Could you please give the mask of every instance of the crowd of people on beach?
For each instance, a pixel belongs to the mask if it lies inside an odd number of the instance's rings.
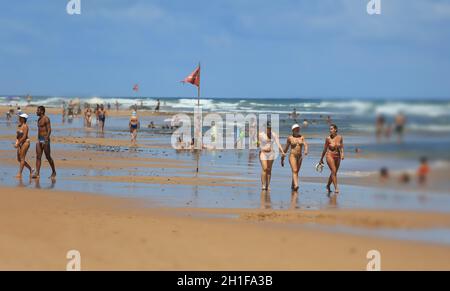
[[[301,128],[307,127],[309,122],[305,119],[302,125],[295,123],[291,128],[292,132],[287,138],[283,147],[278,134],[272,130],[271,121],[267,122],[266,127],[259,132],[237,131],[235,138],[237,147],[244,142],[246,136],[249,136],[249,142],[254,139],[259,149],[259,157],[261,168],[261,187],[263,191],[269,191],[273,165],[279,152],[281,156],[281,164],[283,168],[287,157],[291,170],[291,188],[294,192],[299,190],[299,173],[302,166],[303,158],[308,155],[309,147],[305,136],[301,134]],[[18,125],[15,147],[17,148],[17,159],[19,163],[19,170],[17,177],[22,177],[23,168],[29,169],[31,178],[38,179],[40,175],[41,160],[44,153],[52,170],[51,178],[56,178],[56,172],[54,162],[51,156],[50,138],[51,134],[51,125],[50,120],[45,114],[45,106],[38,106],[36,112],[38,119],[38,140],[36,144],[36,166],[34,170],[26,160],[26,156],[30,146],[29,134],[30,130],[27,124],[28,115],[22,112],[20,107],[17,107]],[[341,162],[344,158],[344,140],[342,135],[338,134],[338,126],[332,122],[331,117],[327,115],[326,122],[329,126],[329,133],[325,138],[322,152],[319,160],[315,167],[321,173],[326,162],[330,172],[326,185],[326,191],[331,195],[333,186],[335,195],[340,192],[337,177]],[[63,122],[66,117],[73,118],[84,112],[84,124],[85,128],[92,128],[94,120],[99,133],[103,133],[105,129],[105,120],[112,105],[96,104],[93,110],[88,102],[84,104],[84,111],[81,111],[80,102],[71,100],[67,103],[63,101],[62,110]],[[137,146],[137,139],[140,122],[137,112],[137,108],[132,108],[128,126],[132,146]],[[426,157],[421,159],[420,166],[417,172],[420,184],[425,184],[430,169]],[[395,118],[395,131],[398,135],[399,143],[402,139],[406,120],[404,115],[400,113]],[[379,138],[389,130],[384,116],[378,115],[376,119],[376,137]],[[185,142],[180,135],[177,140],[177,150],[195,149],[195,138]],[[380,173],[380,180],[387,180],[389,176],[388,168],[381,168]],[[295,108],[288,118],[296,120],[299,116]],[[6,113],[7,120],[11,120],[15,110],[11,109]],[[404,184],[410,180],[406,174],[401,177]],[[154,111],[159,111],[160,103],[159,98]],[[212,139],[214,139],[214,130],[215,124],[211,125]],[[120,105],[116,100],[115,107],[118,112]],[[155,128],[153,121],[148,128]],[[171,124],[171,129],[176,128],[175,124]],[[204,145],[203,149],[211,149]],[[250,130],[257,127],[249,126]]]

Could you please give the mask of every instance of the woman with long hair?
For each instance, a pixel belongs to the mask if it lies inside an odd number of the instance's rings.
[[[330,124],[329,130],[330,134],[325,140],[324,148],[321,157],[319,164],[324,164],[323,160],[326,155],[326,160],[331,173],[328,180],[327,186],[326,186],[328,193],[331,193],[331,184],[333,184],[335,189],[334,193],[338,195],[339,191],[337,180],[337,173],[339,169],[341,160],[344,160],[344,146],[343,137],[338,134],[338,127],[334,124]]]
[[[285,155],[282,147],[279,141],[279,137],[276,133],[272,131],[271,122],[267,122],[267,128],[266,132],[262,131],[258,134],[258,144],[260,148],[259,157],[262,169],[261,176],[262,190],[270,190],[270,186],[271,174],[273,163],[276,157],[274,146],[275,143],[280,152]]]

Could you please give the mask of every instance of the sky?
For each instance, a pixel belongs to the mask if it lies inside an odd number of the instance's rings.
[[[174,0],[81,0],[81,15],[69,15],[66,11],[67,0],[30,0],[12,1],[0,0],[0,94],[68,96],[134,96],[133,84],[140,83],[140,96],[157,96],[188,97],[196,95],[196,88],[179,82],[201,62],[201,95],[206,97],[269,98],[320,98],[341,97],[364,98],[450,98],[450,0],[381,0],[381,15],[369,15],[366,10],[367,0]]]

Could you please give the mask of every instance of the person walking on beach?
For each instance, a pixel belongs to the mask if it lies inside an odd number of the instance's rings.
[[[30,178],[32,175],[32,169],[30,165],[26,161],[26,156],[30,146],[30,140],[28,136],[29,130],[27,123],[28,116],[25,112],[19,115],[19,123],[17,131],[15,147],[17,150],[17,159],[19,163],[19,170],[16,178],[21,178],[24,167],[26,167],[30,172]]]
[[[274,142],[279,150],[284,156],[285,154],[281,145],[279,139],[278,135],[274,132],[272,132],[271,123],[269,120],[267,123],[267,128],[266,132],[261,131],[258,135],[258,144],[260,148],[259,157],[262,169],[261,176],[262,190],[270,190],[270,186],[271,174],[273,164],[275,157]]]
[[[404,129],[406,122],[406,118],[402,112],[400,112],[396,115],[395,120],[395,133],[397,134],[398,142],[398,143],[402,143],[403,139]]]
[[[344,146],[343,137],[340,135],[338,135],[338,128],[335,124],[331,124],[329,128],[330,136],[326,137],[324,147],[319,164],[324,164],[323,160],[326,155],[326,160],[331,173],[328,180],[327,186],[326,186],[328,193],[331,193],[331,184],[333,184],[335,189],[334,193],[338,195],[339,191],[337,180],[337,174],[340,164],[341,160],[344,160]]]
[[[131,142],[133,146],[136,145],[137,139],[137,134],[139,127],[140,129],[140,123],[135,110],[134,112],[133,110],[132,115],[130,118],[129,124],[129,128],[131,136]]]
[[[289,162],[291,167],[292,173],[292,177],[291,190],[297,191],[299,187],[298,179],[298,175],[302,164],[302,151],[305,156],[308,155],[308,145],[303,137],[300,133],[300,127],[297,123],[292,126],[292,135],[288,136],[285,147],[284,146],[283,152],[287,154],[290,147]],[[281,164],[283,168],[284,166],[285,155],[283,155],[281,159]]]
[[[380,141],[384,131],[385,123],[385,117],[381,114],[379,114],[376,118],[375,126],[376,130],[376,137],[378,143]]]
[[[63,124],[65,123],[66,111],[66,103],[67,102],[63,101],[61,107],[62,122]]]
[[[84,115],[85,122],[85,126],[88,128],[90,128],[92,124],[92,109],[91,109],[89,104],[87,104],[86,107]]]
[[[39,106],[36,113],[38,117],[38,140],[36,144],[36,172],[31,176],[35,179],[39,179],[40,175],[41,162],[42,154],[45,153],[46,158],[50,165],[52,170],[52,173],[50,177],[52,179],[56,177],[56,172],[54,162],[51,156],[50,138],[51,132],[51,125],[50,120],[45,114],[45,106]]]
[[[102,134],[103,132],[104,134],[104,128],[106,119],[106,115],[107,113],[105,109],[103,104],[101,104],[98,110],[98,114],[99,128]]]

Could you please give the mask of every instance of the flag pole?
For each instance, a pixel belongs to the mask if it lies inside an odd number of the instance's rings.
[[[198,85],[198,91],[197,89],[198,96],[197,105],[198,111],[199,113],[200,103],[200,86],[201,80],[200,78]],[[197,154],[196,157],[197,166],[196,169],[196,173],[200,172],[199,171],[199,154]],[[199,77],[198,75],[199,79],[201,74],[200,64],[201,66],[200,61],[198,66],[199,68]],[[198,142],[201,146],[201,141],[197,140],[197,144]],[[201,139],[201,136],[200,137]]]
[[[197,105],[199,108],[200,102],[200,87],[201,79],[199,80],[198,91],[198,101]],[[200,79],[201,72],[200,65],[201,67],[200,61],[199,64],[199,77]]]

